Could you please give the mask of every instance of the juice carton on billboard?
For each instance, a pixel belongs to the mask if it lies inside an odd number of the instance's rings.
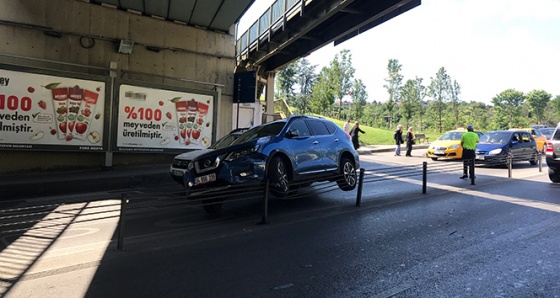
[[[83,96],[79,111],[77,115],[73,133],[72,132],[72,136],[77,139],[84,140],[87,138],[89,129],[94,118],[94,114],[98,98],[98,94],[94,92],[87,90],[83,90]]]

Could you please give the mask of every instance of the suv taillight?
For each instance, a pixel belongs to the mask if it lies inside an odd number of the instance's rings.
[[[548,141],[547,140],[546,147],[546,152],[549,153],[553,153],[554,149],[552,142]]]

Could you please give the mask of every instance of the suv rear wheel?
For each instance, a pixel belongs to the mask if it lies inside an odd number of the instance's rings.
[[[357,181],[357,175],[356,171],[355,164],[352,160],[347,157],[341,158],[340,175],[343,176],[336,180],[338,185],[341,190],[348,191],[352,190],[356,187]]]

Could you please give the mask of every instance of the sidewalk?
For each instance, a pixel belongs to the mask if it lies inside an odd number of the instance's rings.
[[[0,201],[8,199],[40,197],[85,192],[107,191],[165,184],[174,184],[169,172],[170,164],[159,164],[157,165],[147,165],[137,166],[115,167],[111,170],[103,170],[99,169],[53,172],[44,172],[32,174],[4,175],[0,176]],[[395,145],[368,145],[358,148],[359,155],[368,155],[377,153],[390,152],[394,151]],[[414,145],[414,149],[418,149],[427,148],[429,144],[426,143],[422,144]]]

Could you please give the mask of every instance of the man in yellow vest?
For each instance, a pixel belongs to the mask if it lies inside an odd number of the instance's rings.
[[[463,165],[463,175],[459,178],[464,179],[469,178],[474,179],[474,171],[475,157],[476,145],[479,141],[479,137],[477,133],[475,133],[472,124],[468,124],[467,128],[467,132],[461,136],[461,146],[463,149],[462,153]]]

